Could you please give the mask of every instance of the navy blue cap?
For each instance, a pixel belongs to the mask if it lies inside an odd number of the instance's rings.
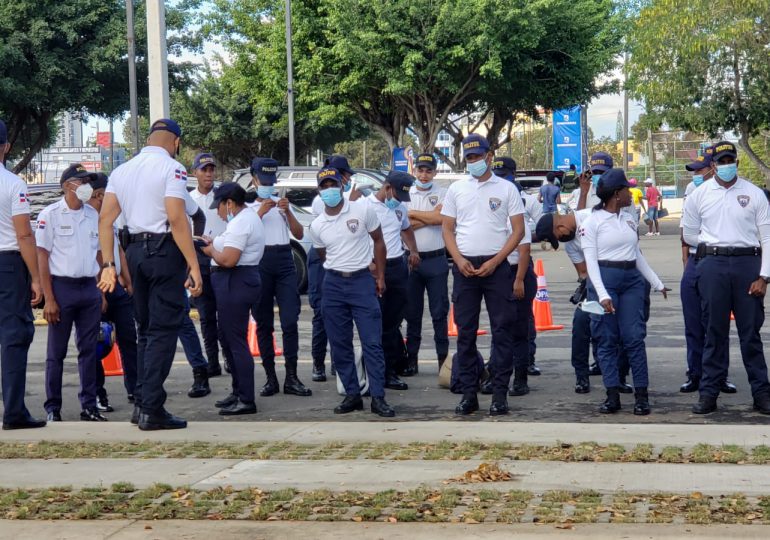
[[[151,133],[158,131],[167,131],[173,134],[177,137],[182,137],[182,132],[180,127],[176,121],[169,119],[159,119],[153,123],[151,127],[150,132]]]
[[[63,185],[66,181],[76,179],[83,179],[88,178],[90,181],[91,173],[81,164],[77,163],[69,166],[62,174],[60,180],[60,184]]]
[[[737,150],[736,146],[732,143],[728,141],[721,141],[713,145],[713,153],[712,160],[716,162],[723,157],[728,156],[735,158],[737,158]]]
[[[94,190],[102,189],[106,189],[108,181],[108,176],[104,173],[98,172],[90,174],[90,179],[89,183]]]
[[[393,187],[396,199],[402,202],[411,202],[409,191],[414,183],[415,179],[413,176],[405,172],[392,170],[386,176],[385,181]]]
[[[598,171],[603,173],[608,170],[612,168],[614,164],[612,158],[609,154],[602,152],[597,152],[591,156],[590,161],[590,169],[593,171]]]
[[[5,124],[1,119],[0,122],[0,144],[4,144],[7,143],[7,128]]]
[[[474,133],[465,137],[462,141],[463,157],[474,154],[486,154],[489,150],[490,146],[486,138],[480,135]]]
[[[498,176],[514,175],[516,171],[517,166],[515,160],[509,157],[496,157],[492,164],[493,173]]]
[[[687,171],[695,171],[703,169],[708,167],[711,165],[714,147],[710,146],[705,149],[703,154],[697,157],[696,160],[686,165],[685,167]]]
[[[252,160],[250,170],[251,174],[257,177],[261,185],[274,185],[277,180],[277,172],[279,164],[274,158],[265,158],[257,157]]]
[[[334,180],[340,187],[343,183],[343,178],[340,172],[336,168],[330,167],[324,167],[318,172],[317,177],[317,182],[319,186],[325,181],[330,180]]]
[[[213,190],[214,197],[209,209],[217,209],[220,203],[227,200],[243,201],[246,194],[244,188],[235,182],[226,182]]]
[[[331,167],[336,169],[341,172],[346,172],[350,174],[354,174],[353,169],[349,165],[348,161],[346,157],[342,155],[332,155],[326,159],[324,163],[324,167]]]
[[[437,167],[437,160],[433,154],[423,153],[424,154],[419,154],[415,160],[413,165],[415,170],[418,167],[426,167],[434,171]]]
[[[537,223],[535,229],[535,234],[539,242],[548,241],[554,249],[558,249],[559,245],[559,241],[553,229],[553,214],[545,213]]]
[[[631,186],[627,179],[624,171],[620,168],[612,168],[602,174],[597,187],[598,190],[606,189],[609,190],[613,190],[620,189],[624,187],[631,187]]]
[[[193,161],[193,169],[195,170],[203,168],[209,165],[216,166],[215,160],[213,154],[209,153],[200,153],[196,155]]]

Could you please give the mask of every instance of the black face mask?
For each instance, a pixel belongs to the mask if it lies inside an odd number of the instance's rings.
[[[576,235],[576,231],[572,231],[569,235],[562,236],[557,239],[561,242],[568,242],[573,241]]]

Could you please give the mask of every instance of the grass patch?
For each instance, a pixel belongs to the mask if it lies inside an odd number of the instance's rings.
[[[714,456],[715,448],[711,445],[702,443],[696,445],[692,450],[689,455],[689,460],[695,463],[712,463],[714,460]]]
[[[658,461],[666,463],[682,463],[684,460],[684,450],[680,447],[666,446],[668,447],[663,448],[659,456]]]

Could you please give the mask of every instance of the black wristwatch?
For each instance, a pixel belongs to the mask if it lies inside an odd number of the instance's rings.
[[[107,261],[109,262],[104,262],[101,267],[104,269],[112,267],[116,267],[116,265],[114,261]]]

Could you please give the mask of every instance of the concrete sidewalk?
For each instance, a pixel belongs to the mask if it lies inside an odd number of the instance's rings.
[[[360,422],[352,425],[348,422],[221,422],[190,422],[188,429],[153,432],[143,432],[126,422],[89,423],[79,422],[52,423],[43,429],[10,431],[1,432],[0,441],[34,442],[39,441],[137,442],[148,440],[162,442],[202,441],[212,443],[236,443],[288,441],[303,444],[322,444],[332,442],[352,442],[397,443],[454,441],[501,442],[517,444],[550,445],[560,442],[575,443],[592,441],[601,444],[617,444],[626,446],[647,443],[658,449],[667,446],[690,448],[700,443],[715,445],[730,444],[749,447],[770,444],[770,429],[765,425],[621,424],[584,424],[568,423],[431,421],[427,422]]]

